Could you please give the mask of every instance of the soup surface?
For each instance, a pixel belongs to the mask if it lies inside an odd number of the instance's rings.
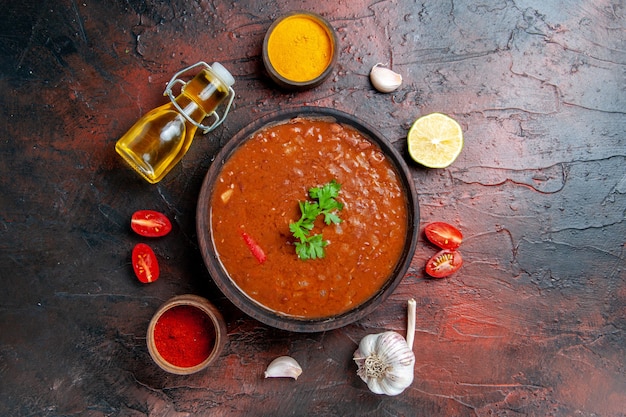
[[[356,307],[378,292],[390,276],[401,256],[408,227],[407,200],[398,174],[378,146],[351,127],[324,120],[297,118],[282,124],[266,127],[258,131],[235,151],[223,166],[212,191],[210,219],[212,238],[223,267],[236,285],[249,297],[268,309],[289,316],[309,319],[334,316]],[[342,186],[337,200],[345,206],[338,213],[342,221],[336,225],[325,225],[320,215],[311,234],[322,234],[327,243],[324,258],[304,260],[298,259],[289,225],[300,218],[299,201],[310,200],[308,189],[326,184],[334,179]],[[262,250],[265,257],[262,263],[250,247],[250,239]]]

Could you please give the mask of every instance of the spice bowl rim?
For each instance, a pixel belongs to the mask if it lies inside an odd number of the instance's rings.
[[[213,304],[209,302],[206,298],[192,294],[183,294],[171,298],[161,305],[156,311],[150,321],[147,332],[147,345],[149,353],[153,361],[163,370],[173,374],[182,375],[189,375],[200,371],[206,368],[214,362],[221,355],[227,340],[227,329],[222,315]],[[154,334],[157,323],[163,314],[175,307],[190,306],[196,308],[204,313],[211,321],[215,335],[215,339],[213,349],[207,358],[198,364],[191,367],[181,367],[170,363],[161,355],[156,347],[156,343],[154,339]]]
[[[326,331],[342,327],[360,320],[370,313],[389,297],[402,280],[408,270],[416,248],[419,232],[419,207],[415,185],[407,165],[402,156],[384,136],[360,119],[347,113],[335,109],[323,107],[301,107],[274,112],[253,121],[234,135],[222,148],[214,159],[203,181],[196,210],[196,229],[200,251],[204,262],[213,281],[223,294],[240,310],[249,316],[263,323],[282,330],[307,333]],[[277,124],[281,124],[298,117],[323,119],[338,122],[356,129],[378,145],[394,166],[406,193],[408,210],[407,231],[404,242],[404,249],[394,270],[378,292],[358,306],[338,315],[312,319],[304,319],[275,312],[263,306],[242,291],[227,273],[219,258],[210,228],[211,197],[215,183],[224,165],[240,146],[253,136],[258,130]]]
[[[270,78],[279,86],[288,90],[304,90],[318,86],[324,82],[332,72],[337,62],[338,50],[338,40],[335,29],[332,26],[323,16],[314,12],[303,10],[295,10],[281,15],[275,19],[266,32],[263,42],[262,53],[262,60],[265,68]],[[295,81],[281,75],[274,67],[269,57],[268,50],[269,39],[273,31],[284,21],[289,18],[298,15],[303,15],[313,19],[323,27],[330,39],[332,46],[332,53],[330,61],[323,72],[318,76],[310,80],[304,81]]]

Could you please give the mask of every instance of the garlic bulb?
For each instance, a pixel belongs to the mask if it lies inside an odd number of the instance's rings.
[[[287,356],[280,356],[272,361],[268,366],[264,374],[265,378],[276,377],[290,377],[297,380],[298,376],[302,373],[302,369],[296,360],[291,357]]]
[[[413,336],[415,329],[415,300],[411,299],[408,305],[407,339],[395,332],[391,331],[365,336],[361,341],[358,348],[355,352],[353,358],[358,367],[357,373],[362,380],[367,383],[369,389],[376,394],[385,394],[391,396],[399,395],[412,383],[414,376],[415,355],[412,350]]]
[[[383,64],[378,63],[370,70],[370,79],[374,87],[379,91],[384,93],[388,93],[394,91],[399,88],[402,83],[402,76],[388,68],[382,67]]]

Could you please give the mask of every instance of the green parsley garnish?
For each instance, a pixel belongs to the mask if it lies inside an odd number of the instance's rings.
[[[293,235],[297,240],[295,244],[297,256],[302,260],[322,258],[326,255],[324,249],[329,243],[324,240],[322,234],[311,235],[316,218],[320,215],[324,215],[324,222],[326,225],[337,224],[341,222],[337,212],[343,209],[343,204],[336,199],[342,186],[334,179],[321,187],[316,187],[309,189],[309,196],[315,201],[300,201],[299,205],[301,213],[301,218],[296,222],[291,222],[289,228]]]

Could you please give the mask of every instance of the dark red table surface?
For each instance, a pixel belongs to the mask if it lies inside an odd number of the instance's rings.
[[[623,1],[402,1],[278,2],[69,0],[5,2],[0,19],[0,278],[0,416],[523,416],[625,416],[626,412],[626,14]],[[436,249],[421,236],[410,269],[393,295],[367,318],[346,327],[322,333],[302,334],[273,329],[244,315],[217,290],[204,266],[197,243],[195,210],[202,179],[221,145],[250,122],[273,111],[306,105],[332,107],[357,116],[377,127],[406,158],[419,193],[420,227],[431,221],[448,221],[463,230],[464,268],[446,280],[427,279],[422,267]],[[235,74],[235,106],[222,126],[206,136],[197,136],[186,158],[159,185],[149,185],[128,169],[114,151],[114,143],[143,113],[165,102],[163,86],[177,70],[201,60],[221,62]],[[145,337],[148,322],[160,303],[185,292],[207,297],[223,312],[230,340],[216,365],[191,377],[165,374],[149,358]],[[280,92],[264,73],[261,58],[262,39],[274,18],[294,9],[312,10],[326,17],[337,31],[340,54],[332,76],[318,88],[299,93]],[[405,333],[405,302],[412,297],[417,301],[415,381],[397,398],[372,394],[357,375],[352,355],[363,335],[389,330]],[[465,134],[465,149],[448,169],[430,170],[411,163],[406,153],[406,133],[416,117],[435,111],[447,113],[460,122]],[[161,262],[162,276],[155,284],[141,285],[133,276],[129,252],[140,239],[129,230],[130,214],[145,207],[163,211],[175,225],[169,236],[150,242]],[[375,92],[368,79],[369,69],[377,62],[387,63],[405,78],[402,87],[391,95]],[[305,369],[299,380],[262,378],[266,365],[278,355],[292,355]]]

